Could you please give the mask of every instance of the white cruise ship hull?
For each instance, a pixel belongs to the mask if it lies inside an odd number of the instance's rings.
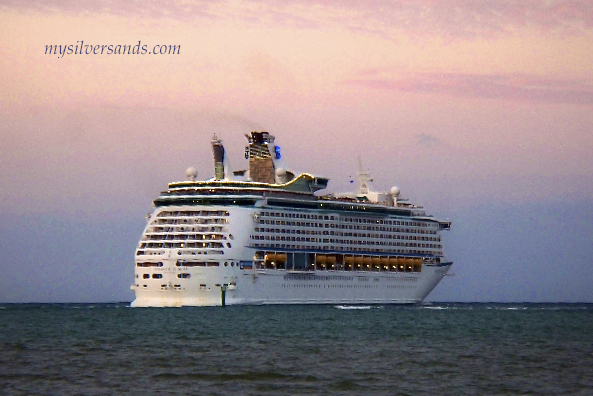
[[[450,268],[450,264],[424,268],[421,273],[396,273],[332,271],[309,271],[303,272],[279,270],[243,270],[238,267],[221,267],[204,268],[194,272],[190,281],[182,287],[173,287],[174,283],[179,283],[176,273],[183,271],[183,267],[175,267],[175,260],[162,267],[164,277],[158,280],[159,285],[149,288],[136,288],[136,298],[131,305],[135,307],[215,306],[249,304],[255,305],[270,304],[415,304],[423,301],[439,282]]]

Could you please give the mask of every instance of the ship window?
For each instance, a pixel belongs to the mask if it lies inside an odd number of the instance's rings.
[[[190,278],[191,275],[188,273],[181,273],[177,275],[177,277],[182,279],[186,279]]]
[[[152,277],[154,279],[160,279],[164,276],[161,274],[153,274]]]
[[[151,277],[150,276],[149,274],[143,274],[143,279],[147,279]]]

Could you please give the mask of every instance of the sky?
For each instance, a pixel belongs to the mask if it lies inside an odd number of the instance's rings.
[[[262,1],[148,1],[140,3],[92,0],[73,2],[58,0],[27,2],[0,0],[0,251],[0,302],[83,302],[132,301],[134,251],[153,201],[169,182],[183,180],[186,167],[195,166],[200,180],[214,175],[209,138],[215,133],[222,139],[234,169],[244,168],[244,133],[263,129],[274,135],[290,167],[330,177],[329,192],[349,191],[360,157],[381,191],[398,185],[403,195],[439,218],[452,221],[452,230],[444,234],[445,253],[455,263],[451,272],[429,297],[428,301],[593,302],[593,84],[593,2],[586,0],[524,0]],[[179,45],[179,54],[46,54],[46,45],[76,46],[81,44],[96,46],[144,44],[150,53],[156,45]]]

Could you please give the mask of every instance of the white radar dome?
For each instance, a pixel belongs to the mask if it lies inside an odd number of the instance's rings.
[[[286,171],[282,168],[277,168],[275,172],[276,176],[280,177],[284,177],[286,175]]]
[[[192,167],[188,167],[186,171],[186,176],[192,181],[194,181],[197,176],[197,172],[196,168]]]
[[[395,187],[392,187],[390,191],[391,193],[391,195],[395,196],[399,196],[400,194],[400,190],[399,188],[394,186]]]

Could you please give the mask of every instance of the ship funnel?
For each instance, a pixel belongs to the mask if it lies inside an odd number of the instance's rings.
[[[225,179],[225,175],[224,162],[225,153],[224,148],[220,139],[214,134],[211,141],[214,160],[214,180],[221,180]]]

